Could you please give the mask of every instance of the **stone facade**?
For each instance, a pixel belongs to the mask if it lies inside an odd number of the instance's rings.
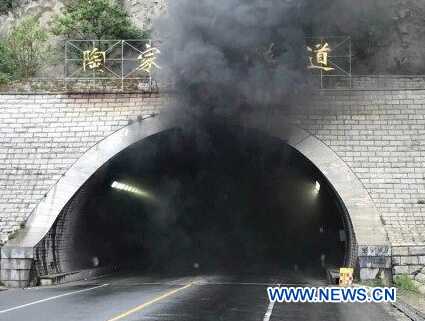
[[[333,149],[349,166],[367,189],[380,213],[392,245],[425,245],[425,90],[354,90],[352,91],[330,92],[317,97],[308,108],[297,108],[293,110],[293,118],[295,123],[309,131]]]
[[[425,276],[423,272],[425,272],[424,268],[425,264],[425,246],[406,245],[404,246],[392,246],[392,255],[393,275],[402,275],[406,274],[409,275],[416,280],[418,288],[422,286],[422,290],[425,292]]]
[[[397,81],[394,77],[391,89],[336,91],[326,91],[316,95],[311,103],[293,108],[290,113],[291,122],[310,132],[331,148],[351,169],[368,191],[380,214],[392,247],[393,274],[417,275],[425,263],[425,90],[418,88],[414,91],[406,79],[400,79],[400,87],[409,89],[397,89]],[[0,238],[3,243],[19,228],[44,196],[75,161],[83,155],[88,149],[141,115],[158,112],[168,98],[138,94],[56,95],[7,95],[0,95]]]
[[[20,226],[47,192],[55,183],[78,158],[91,147],[110,134],[128,124],[129,120],[135,120],[138,116],[157,112],[162,104],[160,98],[141,95],[0,95],[0,238],[1,244],[5,242]]]

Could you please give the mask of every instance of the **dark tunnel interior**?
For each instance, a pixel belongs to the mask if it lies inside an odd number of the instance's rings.
[[[72,236],[72,246],[56,252],[56,261],[73,260],[68,269],[83,269],[94,265],[113,266],[165,273],[190,273],[272,271],[279,269],[293,269],[322,271],[324,266],[340,266],[347,260],[350,244],[350,232],[343,208],[334,191],[321,174],[304,156],[282,141],[253,130],[215,125],[198,129],[174,129],[154,135],[124,150],[105,165],[83,186],[84,196],[79,199],[77,209],[62,221],[73,226],[61,236],[57,230],[55,238]]]

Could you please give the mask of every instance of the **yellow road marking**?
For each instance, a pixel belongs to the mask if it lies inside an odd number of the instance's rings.
[[[140,305],[121,314],[113,318],[108,320],[109,321],[116,321],[122,319],[151,305],[162,300],[179,292],[193,285],[190,283],[186,285],[168,292],[158,297]]]

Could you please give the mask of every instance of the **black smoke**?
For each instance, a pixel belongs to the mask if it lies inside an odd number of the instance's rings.
[[[171,79],[185,106],[191,106],[196,110],[214,110],[221,109],[240,112],[246,109],[288,105],[293,97],[304,95],[315,86],[310,73],[307,69],[306,37],[348,36],[352,38],[353,74],[393,74],[408,73],[419,74],[425,71],[423,61],[425,57],[425,35],[422,31],[424,27],[425,2],[418,0],[205,0],[170,1],[168,14],[157,21],[153,26],[162,42],[161,77]]]
[[[304,92],[309,86],[309,73],[306,68],[307,61],[304,34],[302,27],[303,1],[281,0],[256,1],[230,0],[220,1],[202,0],[198,1],[184,0],[170,2],[168,15],[157,22],[156,29],[162,39],[161,76],[172,81],[182,104],[198,111],[229,111],[233,113],[253,108],[266,108],[279,105],[284,106],[292,95]]]

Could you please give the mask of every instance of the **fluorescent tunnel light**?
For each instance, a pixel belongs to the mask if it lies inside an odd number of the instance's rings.
[[[147,192],[140,189],[134,186],[133,186],[123,183],[116,181],[114,181],[111,185],[112,188],[114,189],[124,191],[133,194],[148,198],[151,198],[151,195]]]
[[[314,189],[318,194],[321,188],[321,186],[319,182],[317,180],[315,183]]]

